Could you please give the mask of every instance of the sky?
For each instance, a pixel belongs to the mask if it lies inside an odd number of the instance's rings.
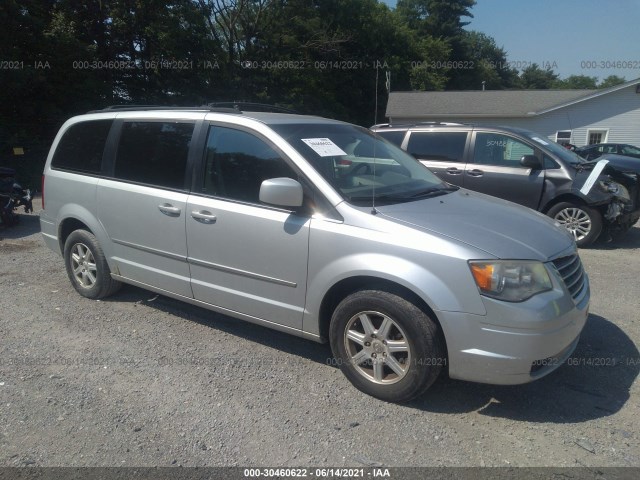
[[[477,0],[476,5],[471,9],[474,19],[462,18],[471,22],[466,28],[484,33],[494,38],[497,44],[507,52],[508,60],[515,67],[536,63],[543,67],[548,65],[562,78],[572,75],[584,75],[596,77],[600,80],[610,75],[617,75],[632,80],[640,77],[640,0]],[[397,2],[393,0],[385,0],[393,8]]]

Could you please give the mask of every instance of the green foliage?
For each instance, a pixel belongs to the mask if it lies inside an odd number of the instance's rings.
[[[533,62],[533,64],[525,68],[520,75],[520,83],[522,88],[527,89],[549,89],[553,87],[558,79],[558,75],[548,68],[542,70],[539,65]]]
[[[572,75],[563,80],[557,80],[552,87],[562,89],[596,89],[597,81],[597,77],[591,77],[583,75]]]
[[[289,107],[302,112],[323,115],[368,125],[383,118],[388,96],[386,80],[389,75],[391,90],[497,89],[520,88],[596,88],[595,77],[573,76],[561,81],[553,70],[533,65],[519,73],[507,63],[507,52],[485,33],[465,30],[476,0],[399,0],[395,10],[376,0],[5,0],[0,3],[0,59],[18,67],[0,71],[0,163],[31,164],[33,173],[40,169],[50,142],[63,120],[75,114],[113,104],[197,105],[209,101],[256,101]],[[602,89],[624,82],[623,78],[610,76],[597,86]],[[11,155],[13,146],[25,147],[27,155],[19,158]]]
[[[626,79],[624,77],[620,77],[615,75],[610,75],[602,80],[602,81],[598,86],[598,88],[608,88],[619,85],[625,83],[626,83]]]

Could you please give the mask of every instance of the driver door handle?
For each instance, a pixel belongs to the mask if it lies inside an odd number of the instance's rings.
[[[458,175],[464,172],[456,167],[450,167],[445,170],[447,174],[456,175]]]
[[[217,217],[210,212],[205,210],[201,210],[203,211],[193,211],[191,212],[191,216],[196,220],[202,223],[209,224],[215,223],[217,218]]]
[[[474,169],[467,171],[468,176],[479,177],[483,176],[484,172],[481,170],[477,169]]]
[[[159,210],[166,215],[175,217],[176,216],[180,216],[181,210],[180,208],[167,203],[158,206]]]

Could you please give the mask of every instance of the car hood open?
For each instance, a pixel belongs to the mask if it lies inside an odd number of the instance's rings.
[[[393,220],[425,231],[450,237],[480,249],[498,258],[509,259],[528,259],[546,261],[572,246],[573,240],[569,232],[555,224],[551,219],[531,209],[493,197],[463,189],[445,195],[413,202],[375,207],[378,212]]]

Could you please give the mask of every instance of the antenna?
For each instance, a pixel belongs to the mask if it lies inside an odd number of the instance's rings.
[[[376,65],[375,86],[375,97],[374,102],[375,106],[374,117],[374,124],[377,124],[378,101],[378,81],[379,71],[377,62],[376,61]]]
[[[376,152],[377,140],[378,139],[374,138],[373,157],[373,171],[372,194],[372,208],[371,213],[372,215],[376,215],[378,213],[375,206],[375,193],[376,179],[375,181],[376,173],[376,159],[377,155]]]
[[[373,155],[373,171],[372,194],[372,207],[371,214],[375,215],[378,213],[375,207],[375,187],[376,165],[376,153],[377,139],[374,138]],[[377,123],[378,99],[378,84],[379,68],[377,60],[376,63],[375,89],[375,101],[374,124]]]

